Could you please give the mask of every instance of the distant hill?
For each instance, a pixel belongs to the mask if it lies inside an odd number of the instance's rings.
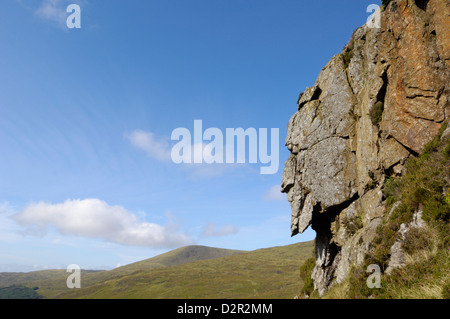
[[[39,293],[47,298],[146,298],[150,299],[161,298],[293,298],[301,288],[301,283],[299,279],[299,268],[306,259],[312,256],[314,248],[313,242],[308,242],[291,245],[250,251],[231,250],[199,246],[189,246],[177,249],[158,256],[108,271],[103,271],[82,274],[81,281],[82,289],[69,290],[66,286],[67,273],[63,278],[58,274],[55,278],[50,278],[26,282],[21,284],[28,287],[39,287]]]
[[[179,248],[157,256],[141,261],[119,267],[109,271],[102,271],[82,270],[82,286],[86,287],[115,278],[123,276],[139,271],[183,264],[195,261],[228,256],[244,252],[239,250],[224,249],[195,245]],[[53,269],[55,270],[44,270],[25,273],[0,273],[0,287],[6,287],[16,285],[36,286],[40,287],[39,292],[44,294],[48,298],[53,298],[67,290],[66,281],[68,274],[65,270]]]
[[[66,286],[66,281],[69,274],[67,273],[65,269],[53,269],[51,270],[42,270],[24,273],[25,272],[8,272],[0,273],[0,288],[2,292],[0,295],[0,299],[7,299],[7,296],[16,296],[12,298],[25,299],[32,299],[23,297],[28,294],[22,293],[16,294],[19,291],[25,292],[28,289],[22,289],[25,287],[32,288],[39,287],[43,287],[46,292],[45,297],[53,297],[53,294],[48,292],[54,291],[56,293],[68,288]],[[87,270],[81,270],[81,276],[84,278],[88,278],[90,274],[95,274],[107,271]],[[43,297],[40,292],[39,290],[39,298]],[[27,296],[31,296],[34,294],[29,294]],[[22,296],[22,298],[17,296]]]
[[[19,286],[23,283],[27,283],[36,281],[55,280],[66,280],[68,275],[65,269],[52,269],[48,270],[42,270],[30,272],[0,272],[0,287]],[[81,272],[83,275],[100,272],[95,270],[83,270]]]
[[[195,261],[224,257],[246,252],[241,250],[236,250],[216,248],[204,246],[193,245],[176,249],[154,257],[114,269],[113,272],[129,272],[146,269],[150,269],[168,266],[182,265],[183,264]]]
[[[58,278],[58,277],[63,278],[67,278],[67,272],[64,270],[51,269],[53,270],[44,270],[29,272],[4,272],[0,273],[0,287],[4,287],[18,285],[25,282],[30,282],[40,280],[44,280]]]
[[[136,271],[130,274],[116,277],[81,289],[68,291],[58,296],[60,298],[173,298],[177,299],[226,298],[293,298],[301,290],[301,282],[299,276],[299,269],[305,260],[312,256],[314,249],[314,242],[310,242],[286,246],[263,249],[247,252],[243,252],[229,256],[197,261],[176,265]]]

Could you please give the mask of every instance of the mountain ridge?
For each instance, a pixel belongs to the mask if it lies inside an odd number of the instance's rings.
[[[69,290],[66,286],[66,279],[68,275],[65,271],[55,271],[56,277],[37,280],[21,281],[21,285],[32,288],[38,287],[37,293],[47,298],[150,298],[211,298],[215,295],[230,298],[256,297],[248,292],[256,291],[261,295],[272,295],[278,284],[275,277],[283,277],[283,282],[290,288],[282,293],[292,298],[301,288],[298,282],[298,269],[305,260],[313,255],[313,242],[295,244],[247,251],[226,249],[195,245],[182,247],[157,256],[110,270],[93,272],[83,271],[81,277],[81,289]],[[229,290],[223,291],[219,290],[222,286],[227,286]],[[210,285],[214,281],[222,283],[219,285]],[[0,272],[0,288],[2,284]],[[50,274],[51,270],[45,273]]]
[[[223,257],[245,252],[246,251],[212,247],[200,245],[188,245],[170,251],[144,260],[115,268],[116,269],[132,268],[135,267],[140,269],[145,268],[152,268],[152,265],[158,266],[168,266],[179,265],[193,261],[204,260]]]

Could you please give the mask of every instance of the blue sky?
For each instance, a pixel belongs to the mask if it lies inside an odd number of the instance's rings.
[[[0,2],[0,224],[0,271],[25,271],[48,268],[64,268],[70,264],[78,264],[83,268],[106,269],[144,259],[187,244],[250,250],[314,239],[314,232],[310,230],[300,236],[290,238],[290,205],[279,189],[284,162],[290,155],[284,145],[288,120],[295,113],[298,94],[314,83],[320,71],[334,54],[339,54],[355,29],[365,23],[369,15],[366,11],[368,5],[380,1],[226,0],[109,0],[8,0]],[[167,155],[174,143],[170,138],[173,130],[183,127],[193,131],[194,120],[202,120],[204,129],[214,127],[225,132],[226,128],[279,128],[279,171],[271,175],[260,175],[260,164],[174,164]],[[81,29],[68,29],[66,7],[74,2],[81,7]]]

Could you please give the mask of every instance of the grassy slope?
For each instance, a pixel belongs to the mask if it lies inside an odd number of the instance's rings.
[[[83,287],[87,287],[102,282],[130,274],[137,271],[152,269],[169,266],[180,265],[194,261],[228,256],[244,252],[238,250],[224,249],[201,246],[185,246],[148,259],[127,265],[108,271],[96,271],[82,270],[81,277]],[[39,293],[48,298],[53,298],[62,293],[67,291],[66,280],[69,274],[64,270],[44,270],[40,271],[25,273],[0,273],[0,287],[10,286],[19,284],[29,287],[39,287]]]
[[[41,299],[44,298],[35,291],[38,289],[28,288],[30,287],[14,286],[11,286],[7,287],[0,287],[0,299]]]
[[[239,254],[231,256],[193,262],[181,265],[138,271],[128,275],[122,276],[79,290],[73,290],[60,296],[62,298],[217,298],[293,298],[301,288],[299,277],[299,266],[312,254],[314,247],[313,242],[304,243],[258,250]]]
[[[10,286],[17,285],[28,282],[42,280],[46,280],[54,278],[66,278],[67,274],[65,270],[42,270],[40,271],[36,271],[32,272],[22,273],[6,272],[0,273],[0,287],[5,287]]]
[[[147,260],[112,270],[91,274],[82,275],[82,289],[68,290],[65,286],[65,280],[48,280],[29,282],[25,285],[39,287],[39,293],[48,298],[293,298],[301,288],[301,282],[299,278],[299,268],[304,261],[312,255],[314,248],[314,242],[308,242],[286,246],[263,249],[249,252],[235,251],[221,251],[232,255],[178,264],[184,260],[192,260],[202,256],[194,256],[200,252],[194,251],[176,250]],[[213,249],[207,249],[211,255],[219,253]]]
[[[26,283],[53,280],[65,281],[69,275],[66,271],[62,269],[51,269],[49,270],[42,270],[30,272],[6,272],[0,273],[0,287],[19,286]],[[103,271],[86,270],[82,270],[82,275],[86,275],[97,274]]]
[[[405,175],[399,179],[387,178],[383,192],[388,212],[396,202],[398,206],[384,219],[378,230],[378,237],[374,242],[374,252],[366,258],[364,265],[352,269],[348,280],[342,284],[334,286],[325,296],[325,298],[412,298],[416,299],[429,298],[450,298],[450,137],[441,142],[439,134],[425,148],[422,154],[417,158],[410,158],[407,163],[407,170]],[[397,233],[402,223],[410,223],[413,215],[418,209],[423,210],[423,218],[427,224],[424,229],[409,231],[404,242],[403,248],[406,254],[407,263],[405,267],[393,271],[390,275],[382,274],[381,289],[368,289],[366,283],[368,273],[364,272],[369,264],[379,264],[383,272],[386,268],[390,257],[390,248],[398,237]],[[446,128],[445,124],[440,133]]]
[[[140,270],[147,269],[158,268],[166,266],[172,266],[184,264],[190,262],[210,259],[229,256],[244,252],[240,250],[222,249],[203,246],[188,246],[173,250],[164,254],[159,255],[152,258],[141,261],[118,268],[116,270],[122,273],[125,271],[128,273]]]

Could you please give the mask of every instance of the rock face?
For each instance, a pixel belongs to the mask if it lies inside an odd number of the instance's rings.
[[[389,3],[381,14],[381,28],[370,28],[367,24],[355,31],[348,45],[323,68],[314,86],[301,93],[298,102],[298,110],[288,122],[286,145],[291,153],[285,165],[281,188],[288,196],[292,210],[291,234],[295,235],[304,232],[310,225],[316,232],[316,264],[313,273],[315,287],[321,295],[334,283],[344,280],[351,266],[362,263],[365,255],[372,250],[371,244],[381,219],[386,213],[381,190],[385,175],[401,175],[407,158],[421,153],[424,147],[438,132],[444,121],[448,122],[450,115],[449,87],[450,79],[450,2],[446,0],[415,1],[397,0]]]
[[[391,247],[389,264],[386,270],[386,273],[389,274],[391,273],[393,269],[405,266],[405,258],[403,248],[403,242],[404,244],[406,234],[410,231],[411,228],[420,229],[426,227],[426,224],[422,218],[422,214],[423,212],[419,210],[413,217],[413,221],[408,224],[402,224],[398,232],[396,241]]]

